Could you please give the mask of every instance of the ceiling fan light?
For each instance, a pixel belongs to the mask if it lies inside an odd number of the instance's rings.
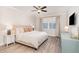
[[[36,11],[39,13],[42,11],[40,10]]]

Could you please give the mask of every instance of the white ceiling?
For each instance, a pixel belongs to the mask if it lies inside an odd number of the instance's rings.
[[[60,11],[66,9],[66,7],[63,7],[59,6],[61,7],[57,6],[47,6],[47,8],[46,8],[48,12],[53,12]],[[14,6],[14,8],[16,8],[25,12],[34,10],[36,9],[31,6]]]
[[[49,13],[49,11],[52,10],[52,11],[64,10],[64,9],[67,9],[71,7],[76,7],[76,6],[47,6],[47,9]],[[14,8],[16,8],[23,11],[27,11],[27,10],[34,10],[33,6],[14,6]],[[78,7],[78,6],[77,7]]]
[[[65,12],[72,8],[79,8],[77,5],[77,7],[75,6],[47,6],[46,10],[47,10],[46,14],[45,12],[40,13],[43,15],[48,14],[61,12]],[[27,14],[36,14],[38,12],[34,12],[31,10],[35,10],[36,9],[32,7],[34,6],[15,6],[13,7]]]

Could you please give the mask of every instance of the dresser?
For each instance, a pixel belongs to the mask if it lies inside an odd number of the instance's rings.
[[[71,34],[69,33],[61,33],[61,46],[62,50],[61,48],[63,54],[64,53],[79,53],[79,40],[77,39],[75,39],[71,38]]]

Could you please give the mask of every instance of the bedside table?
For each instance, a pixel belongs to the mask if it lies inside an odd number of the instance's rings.
[[[8,44],[14,43],[15,45],[15,41],[16,37],[15,35],[5,35],[5,43],[8,47]]]

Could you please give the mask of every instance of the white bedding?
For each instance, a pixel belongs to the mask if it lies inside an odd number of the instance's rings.
[[[47,33],[43,32],[35,31],[30,32],[20,33],[16,35],[16,42],[17,42],[30,46],[35,48],[38,49],[39,45],[41,45],[48,37]]]

